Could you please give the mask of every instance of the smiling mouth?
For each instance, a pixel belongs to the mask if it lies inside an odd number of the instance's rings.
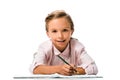
[[[59,42],[65,42],[65,40],[58,40],[60,41],[56,41]]]

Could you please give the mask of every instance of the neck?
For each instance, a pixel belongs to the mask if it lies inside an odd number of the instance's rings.
[[[62,47],[55,46],[56,48],[57,49],[62,53],[67,47],[69,43],[66,45],[67,46],[60,48]]]

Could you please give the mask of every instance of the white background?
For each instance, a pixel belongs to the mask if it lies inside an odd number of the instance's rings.
[[[120,42],[120,28],[119,30],[120,24],[120,4],[119,0],[1,0],[0,3],[0,72],[1,78],[5,80],[9,80],[13,79],[14,76],[19,75],[30,75],[29,69],[31,62],[32,64],[33,57],[33,53],[37,51],[39,44],[48,39],[45,32],[44,20],[48,13],[49,13],[55,10],[64,10],[71,15],[72,18],[75,25],[75,31],[73,35],[76,38],[84,44],[89,55],[95,60],[98,67],[99,71],[98,75],[103,76],[105,80],[109,79],[114,80],[119,78],[120,64],[119,66]]]

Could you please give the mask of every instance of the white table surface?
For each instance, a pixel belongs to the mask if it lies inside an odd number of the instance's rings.
[[[57,74],[54,74],[50,75],[29,75],[25,76],[24,74],[24,76],[18,75],[14,76],[13,78],[17,80],[17,79],[22,80],[26,80],[24,79],[29,80],[103,80],[103,76],[93,75],[78,75],[66,76]]]

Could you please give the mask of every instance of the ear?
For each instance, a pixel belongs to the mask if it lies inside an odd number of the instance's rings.
[[[73,34],[74,30],[72,30],[71,32],[71,36]]]

